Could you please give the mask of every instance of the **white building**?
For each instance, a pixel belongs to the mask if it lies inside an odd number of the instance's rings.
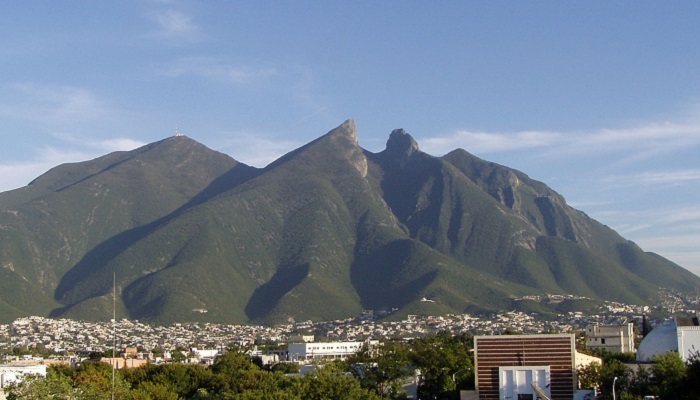
[[[219,349],[205,349],[191,348],[190,352],[196,356],[196,357],[201,358],[210,358],[212,359],[223,352]]]
[[[586,334],[588,338],[586,346],[591,349],[601,349],[615,353],[627,353],[635,351],[634,342],[634,323],[630,323],[609,325],[602,325],[596,324],[588,325],[586,329]]]
[[[45,364],[0,364],[0,399],[5,400],[5,388],[11,384],[23,381],[25,375],[36,375],[42,377],[46,377],[47,372],[47,368]]]
[[[293,361],[304,362],[308,360],[320,358],[323,359],[344,359],[360,350],[364,343],[362,342],[313,342],[311,343],[289,343],[287,352],[289,361]]]
[[[536,389],[542,390],[546,396],[550,396],[550,366],[502,366],[498,368],[499,376],[499,397],[507,399],[536,399]]]
[[[642,341],[637,352],[637,362],[648,362],[653,361],[654,357],[665,354],[670,351],[677,352],[685,362],[700,351],[700,324],[697,317],[691,318],[683,318],[675,317],[673,320],[662,325],[655,327]]]

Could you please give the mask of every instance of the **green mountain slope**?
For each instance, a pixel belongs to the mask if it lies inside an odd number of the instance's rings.
[[[56,288],[87,254],[115,236],[131,229],[145,226],[194,200],[211,184],[237,165],[236,161],[223,154],[214,152],[187,138],[175,137],[128,152],[114,153],[91,161],[59,166],[41,176],[24,188],[0,194],[0,255],[8,289],[2,292],[2,300],[20,311],[9,316],[28,314],[45,315],[58,306],[55,295]]]
[[[24,188],[0,194],[0,258],[3,290],[0,294],[0,317],[5,320],[27,313],[86,319],[110,318],[112,279],[116,275],[120,315],[156,322],[190,321],[274,323],[293,320],[329,320],[357,315],[364,309],[397,309],[399,313],[440,313],[507,309],[515,298],[528,294],[563,293],[642,304],[653,302],[660,287],[689,291],[700,285],[700,279],[665,259],[646,253],[611,230],[565,204],[564,199],[541,182],[531,180],[523,173],[478,159],[461,149],[439,158],[422,153],[413,138],[401,129],[391,133],[385,151],[370,154],[358,145],[354,122],[348,121],[322,137],[286,155],[263,169],[251,168],[184,137],[173,137],[130,152],[115,153],[87,162],[56,167]]]

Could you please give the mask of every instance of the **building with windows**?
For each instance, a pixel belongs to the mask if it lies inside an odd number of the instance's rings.
[[[333,360],[335,359],[342,360],[359,351],[366,342],[312,342],[310,343],[291,343],[288,345],[287,356],[289,361],[304,362],[314,359],[328,359]],[[376,341],[368,343],[373,346]]]
[[[586,346],[590,349],[600,349],[615,353],[629,353],[635,351],[634,342],[634,323],[630,322],[631,323],[607,325],[594,324],[586,326],[586,333],[587,337]]]

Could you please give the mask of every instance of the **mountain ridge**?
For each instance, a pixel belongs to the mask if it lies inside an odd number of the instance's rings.
[[[459,148],[439,158],[422,152],[414,138],[402,129],[392,130],[384,150],[375,154],[360,148],[354,121],[349,120],[322,136],[261,168],[250,167],[183,136],[170,137],[129,152],[112,153],[94,160],[55,167],[24,188],[0,194],[0,287],[0,319],[28,313],[83,319],[103,319],[110,315],[112,278],[116,273],[120,315],[161,323],[191,320],[232,323],[277,323],[292,320],[332,320],[357,315],[364,309],[397,309],[397,313],[452,313],[513,308],[515,297],[549,292],[644,304],[655,301],[660,286],[689,292],[700,285],[700,278],[658,255],[648,254],[607,227],[567,205],[565,199],[543,183],[530,179],[525,173],[480,159]]]

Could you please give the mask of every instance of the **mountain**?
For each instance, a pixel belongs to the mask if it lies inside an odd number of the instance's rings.
[[[402,129],[391,132],[385,150],[374,154],[359,147],[354,122],[347,121],[320,138],[289,153],[264,168],[253,168],[180,135],[127,152],[112,153],[91,161],[57,166],[23,188],[0,194],[0,318],[6,321],[27,314],[84,319],[108,319],[112,312],[112,280],[116,275],[119,315],[150,322],[201,321],[228,323],[275,323],[293,320],[330,320],[358,315],[363,309],[398,309],[397,315],[458,313],[510,309],[522,295],[557,293],[638,304],[655,303],[660,287],[691,293],[700,283],[700,278],[656,254],[647,253],[617,233],[567,205],[562,195],[518,171],[480,159],[460,149],[438,158],[422,152],[414,139]]]

